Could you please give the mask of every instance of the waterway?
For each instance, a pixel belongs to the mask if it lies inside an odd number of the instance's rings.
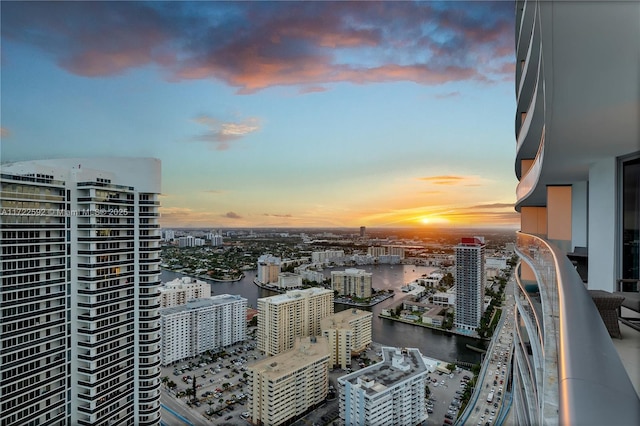
[[[363,308],[373,312],[372,327],[373,340],[382,344],[399,347],[418,347],[424,355],[449,362],[457,360],[473,363],[480,362],[480,354],[467,348],[466,345],[481,346],[479,341],[467,337],[447,334],[439,331],[383,319],[378,316],[382,309],[389,307],[396,306],[406,294],[401,291],[402,286],[425,274],[433,272],[437,268],[408,265],[369,265],[356,267],[373,273],[372,280],[372,286],[376,289],[395,289],[395,296],[369,308]],[[252,282],[256,275],[256,270],[245,271],[245,276],[242,280],[234,282],[211,282],[212,295],[225,294],[237,294],[248,299],[249,307],[256,307],[258,298],[271,296],[278,293],[260,288]],[[175,272],[163,270],[161,277],[163,283],[185,275]],[[335,304],[335,312],[352,308],[339,304]],[[325,276],[330,277],[331,269],[324,269]],[[345,269],[341,267],[333,270],[340,270]]]

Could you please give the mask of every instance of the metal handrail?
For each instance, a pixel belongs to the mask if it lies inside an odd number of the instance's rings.
[[[544,316],[553,320],[557,334],[557,354],[558,424],[592,425],[614,424],[623,425],[640,425],[640,400],[613,344],[606,328],[587,290],[577,272],[565,254],[554,245],[540,237],[518,232],[518,251],[535,269],[536,274],[544,278],[539,284],[555,306],[543,306]],[[547,364],[545,370],[554,366]]]

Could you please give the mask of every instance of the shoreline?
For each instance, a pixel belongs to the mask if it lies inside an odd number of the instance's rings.
[[[393,297],[396,293],[387,293],[383,298],[377,299],[372,303],[351,302],[343,301],[336,301],[334,298],[334,303],[335,303],[347,306],[360,307],[371,307],[377,305],[383,301]],[[260,288],[271,291],[276,292],[280,294],[284,294],[288,290],[294,290],[299,288],[283,289],[262,283],[255,278],[253,281],[254,284]]]
[[[482,341],[487,341],[491,339],[482,338],[478,336],[461,333],[454,330],[447,330],[434,326],[422,323],[416,323],[412,321],[392,317],[387,315],[379,314],[378,317],[389,320],[408,324],[421,327],[443,332],[445,334],[450,335],[454,334],[455,335],[471,338],[475,340]]]

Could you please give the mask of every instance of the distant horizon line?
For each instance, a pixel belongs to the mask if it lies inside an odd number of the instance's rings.
[[[161,229],[232,229],[236,230],[269,229],[282,229],[299,230],[304,229],[327,230],[351,230],[359,232],[360,227],[322,227],[308,226],[304,227],[288,226],[254,226],[250,227],[246,226],[237,227],[221,226],[161,226]],[[419,226],[391,227],[382,227],[364,226],[368,230],[453,230],[500,230],[505,231],[510,230],[517,231],[520,225],[514,226],[478,226],[458,227],[452,226],[434,227]]]

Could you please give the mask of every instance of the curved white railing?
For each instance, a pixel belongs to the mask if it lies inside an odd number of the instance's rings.
[[[554,245],[539,237],[518,232],[517,254],[534,269],[542,298],[545,333],[545,365],[544,402],[542,414],[544,423],[568,425],[640,424],[640,401],[598,312],[587,290],[577,272],[565,254]],[[553,351],[552,345],[557,348],[552,359]]]

